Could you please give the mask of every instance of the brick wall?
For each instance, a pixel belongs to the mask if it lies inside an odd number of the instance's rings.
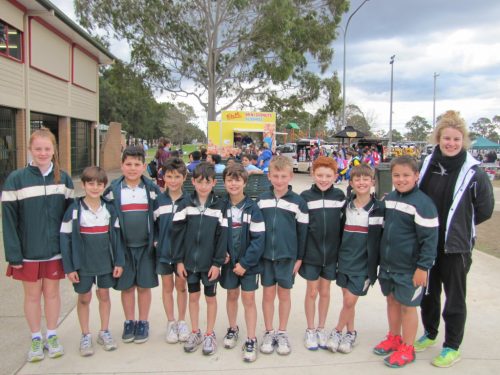
[[[120,169],[121,165],[122,138],[121,133],[121,123],[111,122],[101,147],[100,154],[100,165],[104,170],[109,171]]]
[[[59,157],[60,165],[61,169],[71,175],[71,122],[69,117],[59,117],[58,121],[59,153]]]

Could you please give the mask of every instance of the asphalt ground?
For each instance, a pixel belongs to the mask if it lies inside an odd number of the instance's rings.
[[[21,283],[2,276],[0,284],[0,351],[2,355],[0,374],[161,374],[180,373],[184,374],[227,373],[249,374],[256,371],[260,374],[286,375],[329,374],[335,371],[347,372],[351,374],[385,374],[390,370],[382,364],[382,359],[372,354],[372,348],[387,332],[386,305],[378,284],[371,288],[367,296],[360,299],[357,307],[356,328],[359,332],[358,343],[353,352],[348,355],[330,353],[322,350],[311,352],[304,348],[302,341],[306,325],[303,305],[306,283],[298,276],[292,291],[292,308],[288,329],[292,344],[292,353],[286,357],[259,354],[257,361],[251,364],[241,362],[240,345],[232,350],[223,349],[222,340],[227,328],[227,319],[225,311],[225,290],[218,288],[218,314],[215,330],[219,344],[218,353],[209,357],[203,356],[200,350],[192,354],[184,353],[181,345],[164,343],[166,320],[161,301],[161,288],[153,288],[153,301],[150,316],[150,340],[143,344],[123,344],[119,339],[122,331],[123,317],[119,292],[112,291],[111,331],[119,343],[119,349],[113,352],[105,352],[96,344],[95,355],[88,358],[80,358],[78,350],[80,331],[75,306],[76,296],[68,280],[61,281],[62,306],[58,334],[65,348],[65,356],[54,360],[47,358],[42,362],[34,364],[25,362],[30,338],[23,312],[23,293]],[[452,371],[456,374],[500,374],[500,352],[497,348],[500,318],[500,259],[475,251],[474,260],[468,280],[468,319],[464,341],[461,348],[463,360],[451,370],[436,369],[429,364],[430,360],[439,353],[439,345],[417,355],[416,361],[401,371],[410,374],[432,374]],[[333,285],[327,328],[332,329],[336,323],[341,304],[341,290]],[[312,181],[308,175],[298,173],[293,180],[294,191],[299,192],[309,187]],[[94,297],[91,307],[91,329],[96,333],[99,326],[97,302]],[[264,330],[261,308],[262,288],[257,291],[256,299],[258,308],[258,337]],[[243,310],[240,305],[238,320],[243,337],[245,332]],[[200,314],[200,326],[205,327],[205,305],[202,298]],[[5,274],[6,264],[1,250],[0,273]],[[500,197],[500,188],[495,188],[495,196]],[[111,179],[118,176],[119,172],[109,174]],[[76,181],[77,194],[82,193]],[[442,333],[437,337],[442,341]],[[498,204],[495,211],[500,211]]]

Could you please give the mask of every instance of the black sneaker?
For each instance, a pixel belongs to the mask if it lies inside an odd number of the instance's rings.
[[[137,322],[135,331],[134,342],[138,344],[143,343],[147,341],[149,337],[149,323],[150,322],[141,320]]]
[[[129,343],[134,341],[135,335],[135,331],[137,322],[133,320],[126,320],[124,323],[124,327],[122,337],[122,341],[126,343]]]

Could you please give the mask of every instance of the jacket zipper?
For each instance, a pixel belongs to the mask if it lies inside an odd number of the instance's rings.
[[[272,250],[273,248],[272,257],[273,262],[275,259],[275,233],[276,229],[275,227],[277,212],[277,208],[279,200],[275,196],[275,200],[276,204],[274,208],[273,226],[272,235]]]
[[[326,266],[326,216],[325,201],[324,192],[322,191],[323,211],[323,267]]]

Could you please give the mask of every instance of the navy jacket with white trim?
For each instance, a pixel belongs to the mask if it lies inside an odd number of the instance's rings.
[[[161,192],[157,186],[153,184],[151,180],[150,180],[141,175],[141,180],[145,187],[148,200],[148,226],[149,230],[148,243],[148,248],[150,251],[154,251],[155,232],[154,227],[154,211],[157,206],[157,199]],[[122,184],[125,178],[123,175],[111,182],[110,186],[104,191],[103,196],[112,202],[117,213],[119,220],[122,238],[122,242],[123,246],[126,246],[126,237],[124,232],[125,228],[123,224],[124,222],[123,212],[121,210],[121,194]]]
[[[492,185],[484,171],[479,168],[479,162],[467,152],[466,160],[461,169],[453,192],[453,199],[446,223],[445,240],[444,253],[464,253],[471,252],[474,246],[476,237],[475,226],[485,221],[491,217],[493,212],[495,203]],[[420,172],[420,181],[422,181],[428,169],[433,153],[425,159]]]
[[[226,205],[226,214],[228,225],[228,243],[227,252],[230,256],[230,264],[233,268],[238,262],[246,270],[246,274],[255,274],[261,272],[260,264],[260,260],[264,252],[265,240],[265,226],[262,214],[256,203],[250,198],[245,196],[243,207],[243,211],[241,233],[241,251],[236,259],[232,243],[233,238],[231,232],[232,228],[231,209],[231,203],[228,198]]]
[[[189,198],[181,202],[177,211],[174,215],[172,223],[171,239],[174,257],[174,263],[183,263],[186,269],[192,272],[208,272],[212,266],[221,267],[224,263],[227,250],[227,219],[224,214],[225,212],[225,200],[216,197],[212,191],[206,202],[204,211],[200,210],[197,204],[196,191]]]
[[[172,244],[172,235],[171,231],[173,218],[183,201],[190,199],[190,195],[185,191],[176,201],[172,201],[167,191],[159,195],[157,202],[157,206],[154,212],[156,236],[158,240],[156,247],[157,259],[159,262],[169,264],[174,264],[174,254]]]
[[[338,249],[340,245],[342,208],[345,203],[345,194],[339,189],[333,186],[325,191],[321,191],[314,183],[311,188],[301,193],[300,196],[306,201],[309,214],[308,230],[306,247],[303,262],[311,265],[322,266],[337,262]]]
[[[55,184],[53,170],[45,178],[37,167],[30,165],[24,168],[14,171],[8,176],[3,187],[2,196],[2,220],[5,255],[6,261],[12,265],[21,265],[24,259],[35,260],[46,260],[60,254],[60,226],[67,207],[72,203],[74,195],[73,183],[69,175],[60,170],[61,183]]]
[[[307,233],[309,220],[307,206],[305,201],[289,187],[285,195],[276,200],[272,185],[269,191],[262,193],[256,201],[263,214],[266,230],[265,248],[263,258],[274,261],[286,259],[297,260],[303,260],[307,238]]]
[[[79,270],[85,250],[84,243],[80,229],[81,207],[81,202],[83,198],[77,198],[67,210],[65,214],[63,222],[61,225],[61,235],[60,240],[64,271],[67,274]],[[112,258],[113,265],[121,267],[125,266],[125,259],[121,237],[119,221],[114,207],[110,202],[102,198],[100,204],[104,204],[110,215],[108,226],[109,246],[109,253]]]
[[[384,229],[381,242],[380,268],[388,272],[403,273],[414,273],[416,268],[427,270],[431,268],[437,255],[438,229],[439,224],[436,207],[429,197],[416,186],[410,192],[402,193],[395,190],[388,194],[384,200],[385,210]]]

